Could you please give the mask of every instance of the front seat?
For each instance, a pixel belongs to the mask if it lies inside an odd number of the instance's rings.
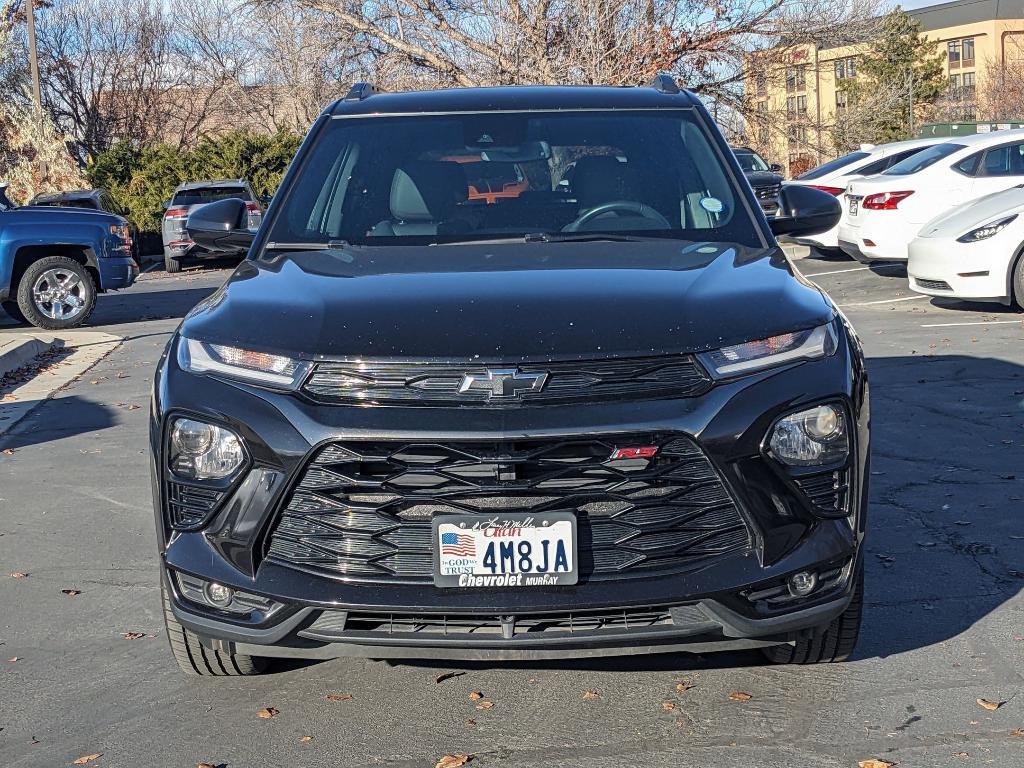
[[[440,227],[452,219],[459,203],[467,200],[468,188],[464,172],[458,163],[446,161],[412,161],[395,170],[390,195],[390,210],[393,218],[377,223],[370,232],[370,236],[437,235]]]
[[[584,156],[576,161],[572,176],[572,186],[580,213],[584,212],[598,205],[614,201],[636,201],[636,196],[629,183],[628,164],[619,161],[616,157],[608,155]]]

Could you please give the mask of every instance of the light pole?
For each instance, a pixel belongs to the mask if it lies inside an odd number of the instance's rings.
[[[34,0],[26,0],[26,11],[29,51],[31,77],[33,98],[37,112],[40,116],[42,111],[41,100],[41,93],[35,30],[34,7]]]

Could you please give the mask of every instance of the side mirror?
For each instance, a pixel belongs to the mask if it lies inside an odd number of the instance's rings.
[[[777,163],[773,163],[769,165],[769,171],[775,173],[782,173],[783,169],[781,165]]]
[[[825,232],[837,225],[841,216],[841,207],[836,197],[829,193],[812,187],[784,183],[779,195],[780,209],[777,215],[768,219],[772,231],[775,235],[795,237],[817,234]]]
[[[229,253],[248,250],[255,237],[255,232],[248,229],[248,213],[245,202],[236,198],[231,198],[209,203],[193,210],[187,218],[186,229],[190,238],[199,246],[209,251]]]

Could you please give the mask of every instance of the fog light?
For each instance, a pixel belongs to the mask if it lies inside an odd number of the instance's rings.
[[[170,438],[170,469],[179,477],[196,480],[226,478],[236,471],[244,461],[244,452],[239,438],[227,429],[193,419],[179,418],[174,423]]]
[[[792,595],[801,597],[809,595],[816,588],[818,581],[816,572],[798,572],[789,577],[788,582],[789,591]]]
[[[231,603],[234,597],[234,590],[223,585],[214,582],[210,582],[204,586],[204,597],[212,604],[219,607],[226,607]]]
[[[849,452],[849,446],[844,411],[837,405],[827,404],[818,406],[784,417],[777,422],[772,432],[769,445],[772,455],[781,462],[793,466],[822,466],[845,462]]]

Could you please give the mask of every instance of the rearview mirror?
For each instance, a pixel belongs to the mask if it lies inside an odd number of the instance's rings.
[[[248,213],[245,202],[235,197],[210,203],[194,209],[187,218],[186,229],[190,238],[200,247],[213,252],[234,253],[248,250],[255,237],[255,231],[248,229]]]
[[[812,187],[784,183],[779,194],[780,209],[777,215],[768,219],[772,232],[778,236],[800,237],[825,232],[837,225],[841,216],[841,207],[836,197],[829,193]]]
[[[769,171],[776,173],[782,173],[782,166],[777,163],[772,163],[769,167]]]

